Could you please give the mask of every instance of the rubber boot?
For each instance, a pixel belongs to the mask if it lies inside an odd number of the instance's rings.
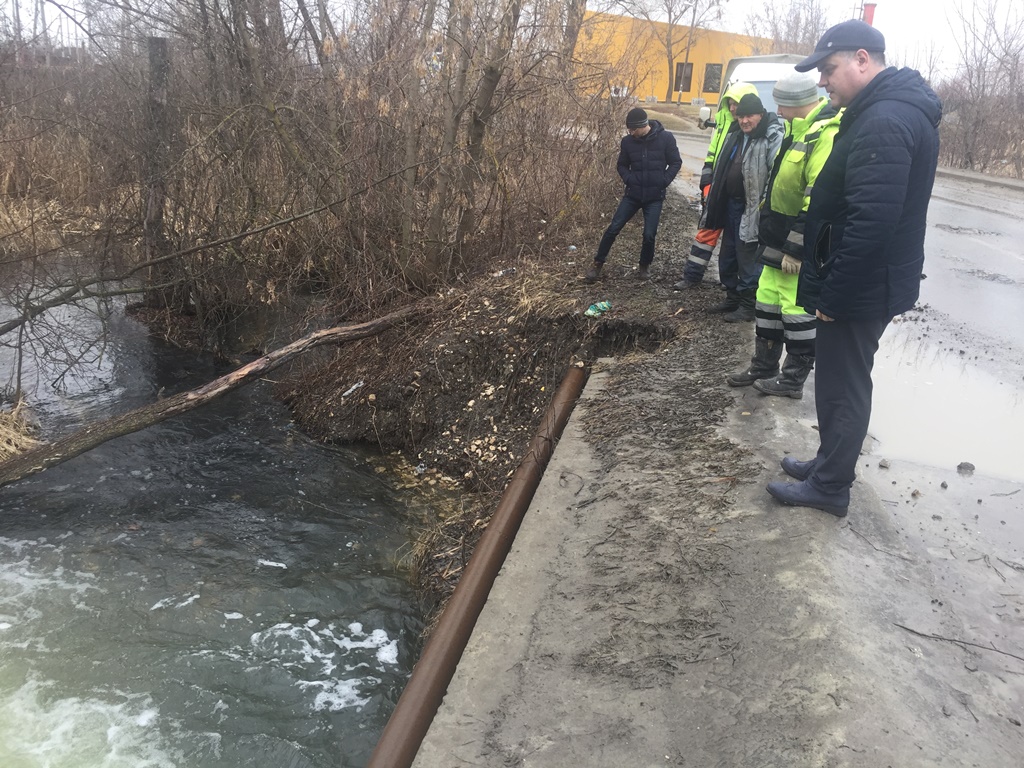
[[[749,367],[731,374],[726,378],[727,385],[735,387],[748,386],[764,379],[771,379],[778,375],[779,370],[778,365],[783,349],[783,342],[755,337],[755,351]]]
[[[740,296],[735,290],[727,289],[726,294],[726,298],[720,303],[711,307],[707,311],[710,313],[727,313],[732,312],[739,308],[740,304]]]
[[[691,281],[684,276],[671,287],[675,291],[681,291],[694,289],[700,286],[700,281]]]
[[[755,320],[755,311],[756,289],[742,291],[739,294],[739,301],[736,309],[728,313],[722,318],[724,322],[732,323],[743,322],[751,322]]]
[[[584,277],[586,283],[592,283],[598,280],[601,276],[604,264],[605,263],[595,261]]]
[[[814,362],[814,355],[800,355],[788,354],[781,371],[781,375],[776,378],[765,379],[754,382],[754,387],[763,394],[789,397],[795,399],[801,399],[803,395],[803,386],[806,379],[813,368]]]

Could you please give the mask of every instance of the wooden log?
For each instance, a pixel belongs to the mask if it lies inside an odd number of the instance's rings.
[[[416,306],[411,306],[364,323],[336,327],[315,332],[272,352],[198,388],[177,394],[154,403],[89,426],[13,458],[0,464],[0,486],[4,486],[80,455],[112,439],[135,432],[208,403],[224,394],[266,374],[305,352],[318,346],[347,342],[375,335],[417,314],[419,310]]]

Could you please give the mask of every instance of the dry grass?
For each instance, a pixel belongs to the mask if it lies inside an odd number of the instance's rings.
[[[9,411],[0,411],[0,461],[5,461],[36,447],[39,443],[33,436],[35,430],[25,415],[23,407],[19,404]]]
[[[687,104],[679,105],[665,103],[645,108],[651,118],[659,120],[666,129],[674,132],[699,133],[700,129],[696,125],[699,111],[699,107]]]
[[[0,206],[0,230],[4,233],[0,238],[0,250],[9,254],[52,252],[63,246],[66,240],[61,231],[67,222],[59,202],[52,200],[43,201],[30,198],[14,199],[7,197]]]

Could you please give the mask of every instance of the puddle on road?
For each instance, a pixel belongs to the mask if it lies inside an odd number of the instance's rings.
[[[908,324],[895,324],[887,330],[876,358],[873,377],[875,385],[870,434],[880,443],[877,452],[887,458],[902,459],[945,469],[955,469],[962,461],[974,464],[979,475],[1024,482],[1024,453],[1019,438],[1024,434],[1024,385],[1019,372],[1001,375],[984,370],[955,351],[938,348],[931,342],[912,337]]]

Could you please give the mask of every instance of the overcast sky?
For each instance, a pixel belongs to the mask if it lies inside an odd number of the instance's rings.
[[[960,24],[955,13],[956,5],[965,0],[877,0],[873,25],[885,35],[888,55],[900,65],[924,67],[925,53],[932,42],[941,53],[943,74],[952,74],[958,55],[954,36],[948,20],[953,18],[955,27],[959,30]],[[769,0],[728,0],[724,5],[723,28],[729,31],[743,32],[746,26],[744,19],[748,14],[757,13]],[[861,3],[850,0],[823,0],[823,5],[828,8],[833,23],[858,16]]]

